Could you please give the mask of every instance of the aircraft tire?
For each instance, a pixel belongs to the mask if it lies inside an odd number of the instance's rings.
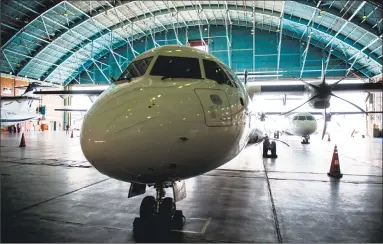
[[[142,201],[140,207],[140,218],[145,221],[149,220],[153,218],[155,212],[156,202],[155,198],[152,196],[146,196]]]
[[[272,157],[277,157],[276,150],[276,142],[274,141],[270,144],[272,145],[271,152]]]
[[[267,156],[268,150],[268,146],[266,142],[263,142],[263,157],[266,158]]]
[[[133,222],[133,236],[136,242],[137,242],[141,241],[143,236],[144,236],[143,227],[142,220],[140,218],[136,217]]]
[[[182,212],[182,210],[176,210],[174,215],[173,218],[172,224],[174,229],[179,230],[181,230],[186,221],[186,219]]]
[[[159,218],[162,225],[167,226],[170,228],[171,223],[173,216],[175,212],[175,204],[172,198],[168,197],[167,197],[162,200],[159,211]]]

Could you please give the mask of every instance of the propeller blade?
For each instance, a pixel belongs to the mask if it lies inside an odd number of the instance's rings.
[[[322,141],[324,137],[326,132],[327,126],[327,120],[326,115],[327,117],[326,112],[326,107],[324,110],[325,118],[324,123],[324,127],[322,135]]]
[[[338,84],[339,83],[346,78],[348,78],[346,76],[344,77],[330,85],[331,89],[332,88]]]
[[[305,104],[318,97],[318,95],[315,95],[308,100],[302,104],[295,108],[286,112],[281,113],[281,115],[284,115],[289,113],[299,108]]]
[[[290,147],[289,144],[288,144],[285,142],[278,139],[273,138],[269,138],[269,140],[273,140],[278,141],[283,143],[289,147]]]
[[[324,60],[325,54],[324,57],[322,59],[322,72],[321,76],[322,84],[325,84],[325,80],[324,65]]]
[[[247,79],[248,77],[248,73],[247,68],[244,73],[244,82],[246,86],[248,80]]]
[[[370,98],[371,94],[372,93],[368,92],[366,93],[368,94],[365,100],[365,102],[366,104],[369,98]]]
[[[288,75],[297,80],[299,80],[305,84],[315,89],[319,89],[319,87],[303,80],[304,79],[299,78],[287,73]]]
[[[355,104],[338,96],[332,93],[329,95],[331,95],[338,98],[339,99],[340,99],[352,105],[357,108],[361,111],[367,115],[369,114],[364,110]]]
[[[341,79],[332,84],[331,83],[331,88],[332,88],[338,84],[339,83],[346,78],[348,77],[346,76]],[[361,77],[359,77],[354,73],[356,72],[358,72],[366,67],[362,67],[361,69],[355,69],[355,72],[354,71],[350,70],[350,73],[351,71],[353,75],[358,77],[359,78]],[[364,81],[363,78],[362,80]]]

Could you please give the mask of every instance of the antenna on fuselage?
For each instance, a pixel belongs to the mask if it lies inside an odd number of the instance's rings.
[[[244,83],[246,86],[248,79],[247,81],[248,73],[247,68],[244,73]]]

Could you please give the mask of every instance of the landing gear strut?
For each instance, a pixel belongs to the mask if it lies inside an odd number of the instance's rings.
[[[263,145],[263,157],[266,158],[276,158],[278,157],[276,153],[276,142],[274,141],[270,142],[269,138],[267,136],[264,140]],[[268,154],[269,149],[271,151],[271,155]]]
[[[166,192],[165,192],[164,188],[173,185],[171,184],[159,183],[155,184],[156,192],[156,199],[152,196],[147,196],[142,200],[140,208],[140,217],[135,217],[133,224],[133,234],[136,241],[140,241],[149,242],[160,240],[165,240],[169,235],[171,230],[175,229],[178,230],[182,229],[185,222],[185,218],[181,210],[176,210],[176,205],[172,197],[164,197]],[[152,240],[149,238],[155,238]]]
[[[301,143],[304,144],[310,144],[309,140],[310,138],[310,136],[303,136],[303,139]]]

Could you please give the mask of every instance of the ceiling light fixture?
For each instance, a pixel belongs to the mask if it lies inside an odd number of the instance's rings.
[[[319,10],[318,16],[316,17],[321,18],[325,11],[323,10]]]

